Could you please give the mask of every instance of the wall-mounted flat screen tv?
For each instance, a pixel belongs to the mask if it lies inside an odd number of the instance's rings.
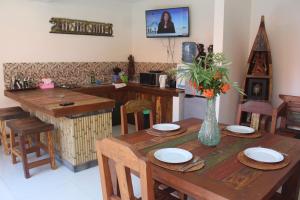
[[[165,9],[151,10],[147,10],[146,13],[146,33],[148,38],[161,37],[189,37],[189,8],[187,7],[182,7],[178,8],[171,8]]]

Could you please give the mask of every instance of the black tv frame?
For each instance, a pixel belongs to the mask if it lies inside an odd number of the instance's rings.
[[[175,38],[186,37],[190,37],[190,8],[188,7],[175,7],[173,8],[166,8],[156,9],[146,10],[145,13],[145,18],[146,24],[145,28],[146,32],[146,38]],[[188,10],[188,35],[183,35],[169,36],[165,36],[161,35],[157,36],[148,36],[147,33],[147,12],[151,11],[166,10],[175,9],[179,9],[181,8],[187,8]]]

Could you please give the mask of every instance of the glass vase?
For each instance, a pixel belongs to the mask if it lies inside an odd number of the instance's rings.
[[[218,124],[218,122],[216,116],[216,97],[215,97],[211,99],[207,99],[207,107],[206,114],[205,118],[198,135],[198,138],[202,144],[206,145],[211,147],[216,146],[220,143],[221,138],[220,131]]]

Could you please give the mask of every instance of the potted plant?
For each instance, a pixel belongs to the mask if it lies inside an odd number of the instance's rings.
[[[226,94],[231,87],[235,88],[238,92],[243,93],[236,83],[230,81],[229,76],[229,71],[227,67],[230,63],[226,60],[224,54],[220,53],[212,53],[208,55],[200,58],[199,61],[195,61],[191,64],[187,64],[189,67],[185,69],[181,69],[177,70],[179,77],[182,76],[187,80],[189,80],[189,83],[194,89],[207,98],[207,106],[206,115],[203,123],[199,132],[198,137],[202,144],[209,146],[215,146],[219,144],[221,139],[220,132],[216,116],[216,97],[222,94]]]
[[[171,88],[176,88],[176,81],[177,75],[176,70],[172,69],[171,69],[167,71],[166,72],[168,76],[169,86]]]
[[[128,75],[124,72],[120,72],[119,75],[122,82],[127,84],[128,82]]]

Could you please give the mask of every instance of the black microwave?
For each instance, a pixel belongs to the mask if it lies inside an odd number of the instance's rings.
[[[162,73],[162,71],[149,71],[151,72],[144,73],[140,73],[140,84],[145,85],[155,86],[159,86],[159,77]]]

